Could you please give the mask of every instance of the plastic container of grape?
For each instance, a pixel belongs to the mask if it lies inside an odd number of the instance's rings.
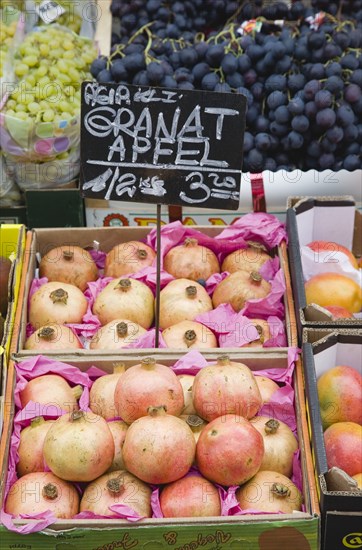
[[[304,511],[290,514],[263,514],[205,518],[173,518],[145,519],[132,523],[122,519],[89,519],[59,520],[41,531],[23,535],[7,530],[2,526],[0,530],[2,549],[10,549],[15,544],[25,544],[32,548],[54,550],[61,548],[72,550],[76,548],[86,548],[96,550],[114,548],[130,548],[159,550],[171,548],[187,550],[193,548],[239,550],[243,547],[258,550],[273,550],[277,539],[279,544],[285,543],[285,547],[301,550],[319,550],[319,513],[305,412],[301,363],[297,361],[294,369],[293,384],[295,392],[295,407],[303,481]],[[254,352],[241,351],[230,356],[232,360],[245,363],[255,372],[261,369],[275,369],[283,373],[288,366],[288,354],[284,352],[265,351],[262,357]],[[79,369],[84,372],[94,365],[106,373],[112,372],[114,363],[124,362],[127,367],[139,362],[141,356],[133,357],[126,354],[111,357],[73,358],[58,356],[57,361],[62,361]],[[14,412],[13,392],[15,381],[15,366],[12,362],[9,368],[9,374],[6,398],[9,402],[6,412],[3,437],[0,450],[1,470],[2,481],[7,472],[9,447],[12,430],[12,416]],[[155,360],[171,366],[181,357],[175,353],[168,356],[154,354]],[[220,352],[202,354],[206,360],[215,360]],[[25,519],[17,521],[17,525],[29,525],[30,521]],[[4,498],[5,484],[2,483],[1,502]]]
[[[357,548],[360,536],[362,517],[362,492],[358,490],[354,481],[340,469],[328,467],[323,435],[323,431],[318,400],[317,379],[325,371],[336,365],[350,365],[362,374],[362,330],[338,329],[334,330],[314,329],[303,329],[303,362],[305,382],[307,416],[314,458],[316,482],[320,500],[322,546],[323,550],[351,548]]]
[[[16,322],[17,340],[14,344],[17,352],[23,356],[37,355],[36,350],[25,350],[24,346],[27,334],[28,298],[33,279],[37,276],[37,270],[39,258],[54,247],[66,244],[78,246],[89,249],[93,247],[95,242],[100,252],[108,252],[117,244],[134,240],[144,241],[152,229],[151,227],[119,227],[97,228],[74,228],[34,229],[31,233],[32,239],[27,254],[27,266],[23,273],[24,280],[24,293],[18,313],[18,321]],[[287,345],[292,346],[297,344],[296,325],[286,247],[284,240],[274,252],[278,257],[285,281],[286,290],[283,297],[284,309],[284,321],[287,340]],[[192,228],[210,237],[214,237],[223,231],[226,227],[204,226],[196,226]],[[77,351],[78,356],[91,356],[100,352],[95,350],[83,349]],[[145,349],[128,349],[128,353],[140,353],[149,354],[150,350],[148,345]],[[106,356],[113,353],[105,350],[100,354]],[[222,347],[226,353],[230,349],[236,350],[241,348],[232,348]],[[52,356],[60,352],[50,351],[46,354]],[[167,354],[170,350],[166,348],[159,352]],[[260,347],[258,351],[261,355],[266,348]],[[274,347],[269,349],[282,349]],[[280,222],[276,223],[281,226]]]
[[[360,314],[353,318],[332,319],[332,315],[326,309],[314,304],[307,305],[304,284],[303,265],[301,252],[308,243],[315,240],[324,240],[334,242],[346,246],[358,258],[362,256],[362,215],[355,207],[355,199],[351,196],[327,196],[321,197],[289,197],[287,204],[287,228],[289,240],[288,247],[289,266],[291,274],[299,341],[302,342],[302,328],[362,328],[362,318]],[[338,269],[339,261],[332,249],[325,257],[322,253],[314,255],[314,261],[318,270],[333,271]],[[354,274],[360,282],[361,279],[361,270],[354,269]]]

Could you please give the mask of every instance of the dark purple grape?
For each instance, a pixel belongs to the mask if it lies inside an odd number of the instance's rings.
[[[106,69],[102,69],[97,75],[97,81],[100,83],[104,83],[111,82],[114,80],[110,71]]]
[[[305,104],[305,114],[308,118],[310,120],[314,120],[314,119],[316,116],[318,110],[316,104],[315,105],[314,101],[310,101]]]
[[[354,103],[358,101],[361,97],[362,93],[361,88],[356,84],[352,83],[347,86],[344,91],[344,97],[346,101],[350,103]]]
[[[328,129],[326,133],[327,138],[333,143],[338,143],[343,140],[344,134],[344,132],[342,128],[338,126],[332,126],[334,127]]]
[[[197,82],[201,82],[202,78],[207,74],[210,72],[210,67],[207,63],[203,62],[201,62],[197,64],[192,68],[192,72],[196,81]]]
[[[308,118],[304,115],[297,115],[292,119],[291,124],[292,129],[296,131],[296,132],[303,133],[307,131],[309,127],[309,122]]]
[[[100,72],[107,68],[107,58],[103,57],[99,57],[94,60],[91,65],[90,70],[92,76],[96,78]]]
[[[197,63],[198,59],[198,55],[194,48],[190,47],[186,48],[185,48],[180,51],[180,60],[182,64],[186,67],[191,67],[191,68]]]
[[[247,54],[243,54],[238,57],[238,64],[239,72],[243,74],[251,68],[251,61],[248,55]]]
[[[255,149],[251,149],[248,155],[248,164],[250,172],[255,173],[261,172],[263,170],[264,166],[264,158],[261,152],[254,148]]]
[[[273,121],[270,125],[270,132],[274,135],[278,137],[282,137],[286,135],[287,134],[289,130],[289,126],[287,125],[278,124],[277,122]]]
[[[144,55],[139,53],[133,53],[123,58],[123,62],[126,69],[129,73],[133,74],[137,72],[146,68],[146,64],[145,62]]]
[[[249,132],[247,130],[244,134],[244,138],[243,149],[244,153],[246,153],[250,151],[254,146],[254,139],[253,135]]]
[[[295,92],[304,88],[306,80],[304,75],[300,73],[296,74],[292,74],[288,76],[288,88],[293,92]]]
[[[229,85],[231,88],[236,89],[243,86],[244,85],[244,81],[243,76],[236,72],[235,73],[227,75],[226,80],[226,81]]]
[[[338,76],[332,76],[328,77],[324,85],[324,89],[329,91],[333,94],[336,95],[340,93],[343,90],[344,86],[344,81]]]
[[[258,106],[254,104],[249,107],[248,108],[246,114],[246,123],[247,127],[251,128],[253,126],[254,122],[258,117],[260,114],[260,110]]]
[[[221,92],[228,93],[232,92],[231,88],[228,83],[219,83],[215,86],[214,91],[217,92]]]
[[[254,126],[256,132],[266,132],[269,130],[270,124],[269,119],[264,116],[260,115],[256,120]]]
[[[336,61],[331,63],[326,66],[326,75],[327,77],[336,76],[341,76],[342,74],[342,68],[340,64]]]
[[[265,84],[265,90],[268,92],[272,92],[276,91],[278,92],[286,90],[287,86],[287,78],[286,76],[277,74],[277,75],[270,76],[266,79]]]
[[[215,73],[211,72],[213,73],[206,74],[203,78],[201,82],[201,88],[205,90],[213,91],[215,87],[220,81],[219,76]]]
[[[318,109],[322,109],[331,106],[333,102],[333,97],[331,93],[327,90],[321,90],[316,93],[314,100],[316,105]]]
[[[357,58],[354,54],[350,53],[342,57],[340,62],[342,67],[345,69],[355,70],[359,68],[359,62]]]
[[[150,83],[153,84],[157,84],[161,82],[161,81],[165,75],[163,68],[160,63],[154,62],[150,62],[147,66],[147,75]]]
[[[321,31],[311,31],[308,37],[308,44],[311,49],[316,50],[323,47],[325,43],[326,38],[324,33]]]
[[[238,61],[236,56],[231,53],[227,53],[224,57],[221,62],[221,68],[226,75],[230,75],[235,73],[237,71],[238,67]]]
[[[255,137],[255,145],[258,150],[263,151],[268,151],[271,147],[271,140],[270,136],[266,133],[257,133]]]
[[[262,82],[255,82],[250,88],[251,93],[253,94],[254,100],[261,101],[264,97],[264,87]]]
[[[269,157],[265,159],[264,164],[264,170],[268,170],[272,172],[278,171],[277,170],[278,168],[276,160],[270,157]]]
[[[332,127],[335,124],[336,120],[336,115],[332,108],[326,108],[317,112],[316,117],[316,122],[319,127],[325,130]]]
[[[255,70],[254,69],[250,69],[243,74],[243,79],[246,86],[251,86],[255,83],[257,82],[258,76]]]
[[[362,167],[361,157],[356,155],[349,155],[344,159],[343,164],[343,168],[349,171],[361,169]]]
[[[273,91],[267,98],[267,104],[270,109],[275,109],[279,106],[282,105],[286,105],[288,100],[287,95],[286,93],[279,91]]]
[[[352,109],[349,105],[341,105],[337,110],[337,121],[342,127],[346,127],[354,123],[355,116]]]
[[[189,81],[182,81],[178,83],[178,87],[179,89],[188,90],[194,90],[195,88],[193,84]]]
[[[278,123],[283,124],[287,123],[290,119],[290,113],[287,106],[283,105],[281,105],[275,109],[275,121]]]
[[[235,91],[240,94],[244,95],[246,98],[248,107],[249,107],[253,104],[254,100],[252,93],[246,88],[244,87],[238,87]]]
[[[356,125],[352,124],[349,124],[344,130],[344,139],[347,141],[353,141],[357,140],[358,136],[358,129]]]
[[[118,83],[118,82],[123,81],[127,81],[128,75],[128,73],[126,69],[122,60],[116,60],[112,65],[110,70],[114,81]]]
[[[315,159],[319,158],[322,153],[322,149],[319,141],[315,140],[310,142],[307,148],[307,154]]]
[[[287,106],[287,107],[289,111],[292,115],[298,115],[303,113],[304,111],[305,105],[304,101],[300,98],[298,97],[294,97],[294,98],[290,100]]]
[[[335,162],[335,158],[333,154],[334,153],[324,153],[320,156],[319,161],[319,165],[322,170],[329,169],[333,168],[333,166]]]
[[[305,85],[304,89],[304,93],[307,100],[311,100],[315,98],[316,93],[320,90],[322,86],[320,82],[317,80],[311,80]]]
[[[220,66],[221,61],[223,58],[225,53],[224,50],[224,46],[216,44],[211,46],[210,46],[208,50],[206,51],[205,58],[206,62],[210,65],[210,67],[216,68]]]
[[[356,69],[352,74],[350,77],[350,82],[356,84],[361,88],[362,88],[362,69]]]
[[[175,79],[171,76],[170,75],[166,75],[162,80],[160,84],[161,84],[162,87],[171,88],[177,88],[178,85]]]
[[[299,133],[293,130],[288,134],[286,138],[288,146],[288,148],[293,149],[299,149],[303,146],[304,140],[303,136]]]
[[[315,79],[319,80],[324,78],[325,76],[325,69],[323,64],[321,63],[315,63],[314,65],[313,63],[308,73],[308,78],[311,79]]]
[[[261,45],[253,44],[247,48],[246,52],[248,56],[252,62],[255,62],[263,57],[265,52],[264,53],[264,49]]]

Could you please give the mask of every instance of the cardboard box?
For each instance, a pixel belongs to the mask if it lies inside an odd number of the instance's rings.
[[[2,292],[8,292],[8,305],[7,314],[4,323],[4,334],[0,346],[0,434],[2,430],[3,410],[3,397],[5,390],[7,364],[9,357],[11,340],[14,326],[15,312],[18,304],[20,289],[20,285],[25,247],[25,227],[20,224],[4,224],[0,226],[0,255],[9,258],[12,262],[9,275],[8,285],[7,289],[1,289]]]
[[[341,550],[347,548],[358,548],[362,541],[361,527],[362,523],[362,493],[356,489],[350,479],[334,469],[328,470],[318,398],[317,380],[321,374],[330,368],[337,365],[349,365],[355,368],[362,374],[362,330],[343,330],[329,331],[318,329],[307,329],[304,333],[303,356],[307,410],[314,463],[321,510],[321,532],[324,550]]]
[[[26,338],[27,302],[29,290],[37,268],[37,254],[43,254],[56,246],[67,244],[77,245],[85,248],[93,245],[94,240],[99,244],[99,249],[106,252],[112,249],[116,244],[133,240],[141,240],[145,239],[151,228],[143,227],[115,227],[111,228],[37,229],[33,230],[31,246],[28,251],[29,261],[26,277],[24,298],[21,306],[22,310],[19,329],[19,334],[16,351],[21,351],[23,355],[36,355],[36,351],[24,351],[24,345]],[[278,251],[281,266],[284,272],[287,287],[284,298],[288,344],[294,347],[297,343],[296,330],[296,324],[287,255],[286,246],[283,242]],[[224,227],[206,226],[196,226],[195,228],[210,236],[215,236],[221,232]],[[97,354],[96,350],[78,350],[77,356]],[[58,352],[48,352],[48,355],[54,355]],[[103,355],[111,355],[106,350]],[[265,348],[260,348],[261,355]],[[134,350],[128,350],[130,354]]]
[[[302,331],[304,327],[317,328],[357,328],[362,327],[362,318],[332,320],[332,316],[323,308],[315,305],[307,305],[304,284],[303,269],[300,251],[302,247],[314,240],[328,240],[346,246],[358,257],[362,256],[362,215],[355,207],[355,201],[353,197],[341,197],[289,197],[287,213],[287,227],[289,239],[288,248],[289,264],[292,281],[292,285],[295,302],[299,341],[302,342]],[[330,261],[336,260],[331,256]]]
[[[301,363],[297,362],[294,377],[296,416],[301,454],[305,511],[286,515],[253,515],[208,518],[148,519],[132,524],[124,520],[60,520],[42,532],[25,536],[8,531],[4,527],[0,528],[1,549],[7,550],[21,543],[33,548],[51,550],[85,548],[91,550],[117,548],[134,548],[148,550],[160,550],[170,548],[187,550],[201,548],[208,550],[222,549],[231,550],[251,549],[256,550],[272,550],[282,547],[303,550],[319,550],[319,515],[305,412],[302,378]],[[262,357],[253,351],[245,351],[231,354],[231,360],[244,362],[254,371],[267,368],[286,368],[288,359],[286,352],[265,351]],[[4,491],[4,476],[7,471],[7,461],[14,409],[12,398],[15,385],[15,369],[12,361],[6,398],[10,404],[7,410],[4,429],[4,436],[0,445],[0,458],[3,478],[2,491]],[[111,357],[73,358],[59,356],[57,359],[73,365],[84,371],[93,364],[106,372],[111,372],[114,362],[124,361],[127,367],[138,362],[141,356],[131,358],[128,354]],[[157,352],[154,357],[165,364],[172,365],[181,355],[174,353],[169,355]],[[206,359],[213,360],[222,353],[203,353]]]

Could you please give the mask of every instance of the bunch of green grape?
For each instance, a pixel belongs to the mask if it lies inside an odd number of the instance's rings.
[[[8,17],[5,8],[3,11],[0,6],[0,77],[3,76],[3,69],[6,57],[16,31],[18,19]]]
[[[92,79],[89,69],[90,65],[97,53],[96,49],[89,40],[80,37],[57,25],[50,25],[27,35],[15,54],[14,70],[19,82],[7,101],[5,109],[6,115],[30,122],[58,122],[71,119],[78,116],[80,112],[80,88],[82,81]]]

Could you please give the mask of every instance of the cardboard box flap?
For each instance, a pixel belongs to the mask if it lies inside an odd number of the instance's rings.
[[[356,492],[358,496],[362,496],[362,492],[358,489],[358,485],[356,480],[351,477],[345,472],[339,468],[333,466],[324,476],[326,481],[328,492]]]
[[[335,334],[328,336],[319,343],[313,344],[314,361],[317,379],[332,366],[343,365],[348,365],[356,369],[362,376],[362,331],[358,331],[356,335],[341,335]]]

